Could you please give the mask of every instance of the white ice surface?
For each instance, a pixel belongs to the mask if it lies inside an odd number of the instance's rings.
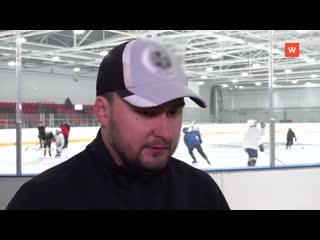
[[[231,168],[240,168],[247,167],[247,155],[241,145],[242,136],[239,134],[218,134],[214,135],[202,135],[203,141],[202,147],[211,162],[210,167],[195,149],[194,153],[199,163],[195,167],[205,170]],[[298,142],[295,142],[291,149],[285,149],[285,134],[280,134],[276,136],[276,165],[280,166],[282,165],[309,164],[320,163],[320,138],[319,134],[307,134],[298,136]],[[69,143],[68,149],[64,150],[61,158],[54,158],[56,154],[53,143],[52,157],[43,157],[43,151],[31,146],[26,150],[27,146],[23,146],[22,151],[22,174],[37,174],[55,165],[64,161],[85,149],[89,142],[82,142],[80,143]],[[16,149],[14,145],[7,147],[0,147],[0,174],[16,174]],[[173,156],[191,165],[192,159],[181,138],[176,151]],[[257,162],[257,166],[271,166],[268,153],[259,152],[259,157]],[[267,140],[265,146],[266,152],[269,152]]]

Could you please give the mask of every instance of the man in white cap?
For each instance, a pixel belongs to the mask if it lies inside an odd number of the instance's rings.
[[[101,127],[95,140],[87,146],[85,150],[66,161],[42,173],[22,186],[8,205],[6,209],[214,209],[225,210],[229,209],[228,203],[217,184],[209,174],[172,157],[179,141],[184,105],[184,97],[189,97],[201,107],[206,107],[205,101],[186,86],[186,77],[183,69],[174,56],[158,42],[144,39],[135,39],[121,44],[112,49],[100,65],[97,80],[96,90],[95,113]]]

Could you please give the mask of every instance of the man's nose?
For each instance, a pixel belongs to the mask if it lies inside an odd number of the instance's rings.
[[[170,127],[170,123],[168,118],[166,114],[160,114],[155,121],[154,135],[157,137],[162,138],[166,140],[171,140],[172,136],[172,133]]]

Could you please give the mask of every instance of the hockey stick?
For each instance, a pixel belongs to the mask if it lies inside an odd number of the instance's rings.
[[[283,165],[287,165],[285,163],[280,160],[276,158],[274,159],[276,160],[283,164]],[[262,151],[268,155],[270,155],[268,152],[264,151]]]
[[[301,146],[301,144],[297,142],[295,143],[300,147],[302,148],[300,149],[304,149],[304,146]]]
[[[26,151],[31,148],[33,148],[38,145],[39,145],[39,143],[35,143],[37,144],[31,145],[25,148],[25,152]]]

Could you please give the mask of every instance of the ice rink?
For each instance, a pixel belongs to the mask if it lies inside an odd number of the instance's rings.
[[[229,133],[217,134],[203,133],[202,137],[203,141],[202,148],[209,158],[211,162],[210,167],[207,163],[199,154],[196,149],[193,151],[199,163],[194,167],[205,170],[209,170],[235,168],[247,168],[247,155],[242,146],[242,135]],[[276,133],[276,166],[307,164],[320,164],[320,132],[309,132],[307,133],[296,131],[298,139],[290,149],[285,149],[285,141],[286,137],[285,133]],[[68,149],[63,151],[61,158],[55,158],[55,144],[53,143],[52,157],[43,157],[43,150],[39,149],[39,145],[23,145],[22,150],[22,174],[36,174],[64,161],[85,149],[89,141],[87,142],[70,142]],[[16,174],[16,150],[15,146],[0,146],[1,159],[0,164],[0,174]],[[181,138],[179,144],[173,156],[191,165],[192,159]],[[265,167],[270,166],[268,140],[269,136],[265,135],[265,152],[260,152],[256,166]]]

